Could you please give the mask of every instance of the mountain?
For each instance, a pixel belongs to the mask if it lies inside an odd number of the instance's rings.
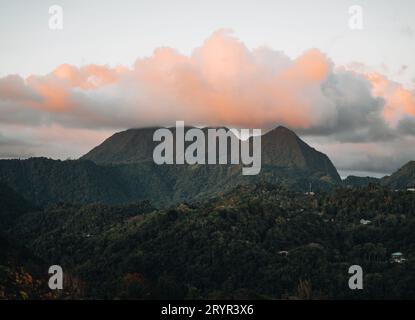
[[[380,184],[380,179],[373,177],[364,177],[354,176],[352,175],[347,177],[347,178],[343,180],[343,184],[344,186],[349,188],[358,187],[366,187],[372,184],[376,185]]]
[[[405,165],[390,176],[385,177],[381,179],[381,184],[394,189],[400,189],[415,188],[415,161],[410,161]]]
[[[159,142],[153,142],[153,136],[154,132],[158,128],[143,128],[141,129],[131,129],[116,133],[107,139],[102,143],[80,158],[82,160],[89,160],[99,164],[105,164],[136,163],[144,161],[152,161],[152,157],[154,148]]]
[[[197,201],[207,199],[241,184],[250,184],[260,182],[268,182],[303,192],[308,191],[311,185],[314,190],[328,190],[340,184],[341,180],[335,168],[327,156],[309,146],[290,130],[283,127],[279,127],[263,135],[262,140],[262,166],[260,174],[252,176],[242,175],[242,164],[190,165],[156,165],[153,160],[153,151],[158,142],[153,142],[153,133],[158,128],[131,129],[115,134],[78,160],[61,161],[42,158],[34,158],[26,160],[0,160],[0,182],[6,183],[32,203],[41,206],[60,202],[117,204],[147,200],[159,206],[171,205],[183,201]],[[218,146],[216,155],[219,157]],[[173,128],[173,135],[177,134]],[[227,153],[231,152],[229,146]]]
[[[153,141],[153,133],[159,128],[130,129],[113,135],[80,159],[92,161],[99,165],[118,167],[118,171],[129,181],[128,185],[136,184],[131,193],[143,188],[138,182],[145,181],[146,191],[154,200],[154,194],[161,194],[168,195],[167,199],[157,199],[164,203],[184,201],[202,200],[234,187],[239,184],[250,184],[260,181],[266,181],[301,191],[308,191],[311,183],[314,190],[327,190],[341,183],[340,177],[330,159],[324,154],[309,146],[292,131],[281,126],[264,134],[261,139],[262,161],[262,166],[260,174],[253,176],[242,176],[241,171],[241,165],[155,165],[153,159],[153,151],[158,143]],[[173,137],[175,142],[176,129],[172,128]],[[192,127],[185,127],[183,131],[187,132]],[[211,128],[215,129],[223,129],[229,132],[227,128]],[[217,146],[217,159],[219,156],[219,150]],[[229,160],[230,146],[227,150]],[[201,129],[206,133],[209,128]],[[185,147],[191,143],[186,141]]]
[[[262,140],[262,163],[279,167],[297,168],[315,173],[321,174],[336,183],[340,183],[341,179],[337,171],[328,156],[318,151],[311,147],[302,140],[292,131],[284,127],[280,126],[275,129],[263,135]]]
[[[272,130],[262,136],[262,165],[270,165],[276,167],[287,169],[289,168],[307,171],[314,173],[318,173],[330,179],[337,184],[341,181],[339,174],[330,160],[326,155],[312,148],[303,141],[292,131],[284,127],[280,126]],[[146,161],[153,161],[153,151],[158,142],[153,142],[153,133],[158,128],[146,128],[142,129],[132,129],[117,133],[107,139],[100,145],[93,149],[80,159],[90,160],[98,164],[115,164],[138,163]],[[175,130],[173,129],[173,134],[175,137]],[[188,126],[185,131],[190,129]]]

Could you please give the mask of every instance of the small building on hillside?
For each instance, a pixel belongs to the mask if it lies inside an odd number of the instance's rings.
[[[360,222],[360,224],[365,225],[367,225],[371,223],[371,221],[369,220],[361,219]]]
[[[414,192],[415,192],[415,188],[407,188],[407,191]]]
[[[287,257],[289,253],[288,251],[280,251],[277,253],[281,256]]]
[[[316,195],[314,194],[316,193],[312,191],[312,183],[310,183],[309,188],[309,189],[306,193],[305,191],[305,195],[312,196]]]
[[[403,263],[407,260],[404,257],[403,253],[401,252],[396,252],[391,254],[391,262],[394,263]]]

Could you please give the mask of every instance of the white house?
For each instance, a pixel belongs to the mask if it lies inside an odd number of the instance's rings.
[[[369,224],[372,222],[369,220],[361,219],[360,222],[360,224],[365,225]]]
[[[287,251],[279,251],[278,254],[285,257],[288,256],[289,252]]]
[[[400,252],[396,252],[391,254],[391,262],[394,263],[404,263],[406,260],[403,255],[404,254]]]

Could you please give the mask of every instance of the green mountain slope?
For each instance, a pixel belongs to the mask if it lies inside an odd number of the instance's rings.
[[[302,140],[292,131],[284,127],[280,126],[262,136],[262,163],[279,167],[285,167],[301,169],[325,176],[335,183],[339,183],[341,180],[339,175],[335,167],[327,156],[311,147]]]
[[[113,204],[149,200],[154,204],[163,206],[185,201],[204,200],[230,189],[240,184],[250,184],[264,181],[307,192],[312,184],[313,190],[328,190],[340,184],[341,180],[335,168],[327,156],[317,151],[306,144],[291,131],[283,127],[279,127],[264,135],[262,139],[262,168],[260,174],[253,176],[243,176],[241,165],[155,165],[152,156],[153,150],[157,143],[152,141],[154,128],[128,130],[114,135],[92,150],[78,161],[58,161],[42,158],[34,158],[26,160],[0,160],[0,181],[5,182],[31,202],[42,206],[57,202],[88,203],[95,202]]]
[[[343,185],[347,187],[353,188],[354,187],[366,187],[371,184],[376,185],[380,184],[381,179],[380,179],[373,177],[364,177],[352,176],[348,176],[347,178],[343,180]]]
[[[400,189],[415,188],[415,161],[409,162],[390,176],[382,178],[381,183],[384,185],[394,189]]]

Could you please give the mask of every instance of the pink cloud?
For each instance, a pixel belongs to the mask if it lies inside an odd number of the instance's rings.
[[[385,102],[379,113],[390,127],[405,116],[415,116],[415,101],[414,94],[379,74],[356,73],[356,82],[350,84],[352,89],[346,90],[352,79],[328,93],[323,89],[328,82],[336,83],[338,74],[329,58],[317,49],[310,49],[294,60],[284,54],[266,47],[251,50],[225,29],[214,33],[188,57],[170,48],[158,48],[151,57],[138,59],[132,68],[91,65],[80,67],[63,64],[45,76],[30,76],[26,79],[15,76],[0,78],[0,116],[12,108],[29,108],[38,113],[43,121],[68,127],[101,128],[122,128],[175,123],[174,120],[184,120],[190,124],[222,125],[252,127],[270,127],[279,123],[295,129],[305,130],[326,126],[335,128],[343,111],[339,109],[339,102],[356,101],[356,106],[345,103],[348,108],[361,108],[362,100],[346,96],[357,86],[361,86],[363,91],[368,88],[359,78],[366,79],[372,98],[382,97]],[[3,119],[12,119],[7,115],[3,115]],[[7,102],[9,106],[1,108]]]
[[[190,125],[221,125],[245,127],[269,128],[282,124],[304,134],[310,143],[328,154],[340,168],[362,168],[366,170],[390,171],[413,157],[412,153],[415,136],[410,134],[411,130],[399,131],[399,127],[407,129],[415,119],[415,97],[414,92],[378,73],[368,71],[366,66],[359,65],[349,70],[341,67],[335,68],[333,62],[318,49],[310,49],[294,59],[279,51],[264,47],[251,50],[225,29],[214,33],[189,55],[184,55],[171,48],[157,48],[151,56],[138,59],[132,67],[93,65],[79,67],[63,64],[45,75],[32,75],[25,79],[15,74],[0,78],[0,157],[25,156],[48,156],[56,158],[79,156],[116,131],[134,127],[174,124],[175,120],[183,120]]]
[[[406,89],[400,84],[391,81],[381,74],[375,73],[370,73],[365,76],[371,82],[373,89],[374,96],[379,96],[385,99],[385,104],[383,114],[388,123],[395,125],[401,119],[406,116],[415,116],[415,97],[414,93]]]

